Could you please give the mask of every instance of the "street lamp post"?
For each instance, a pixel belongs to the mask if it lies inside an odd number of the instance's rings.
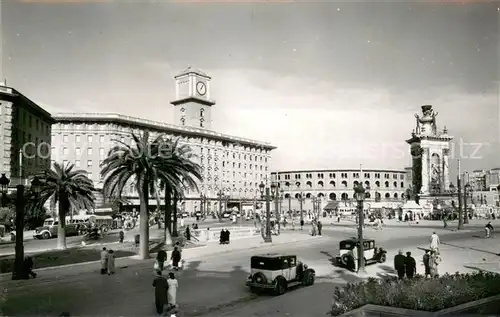
[[[273,242],[272,241],[271,230],[270,224],[271,226],[271,214],[270,201],[272,197],[271,195],[274,194],[275,187],[273,183],[270,188],[265,186],[263,182],[259,186],[259,187],[261,194],[261,199],[265,199],[266,205],[266,226],[265,231],[264,242],[269,243]]]
[[[366,197],[366,191],[370,188],[365,189],[362,184],[360,184],[354,188],[354,193],[356,201],[357,199],[358,217],[359,221],[358,222],[358,244],[357,248],[358,258],[358,273],[365,271],[364,250],[363,232],[364,220],[364,211],[363,213],[364,205],[364,201]]]
[[[291,195],[289,192],[288,197],[288,209],[289,207],[288,212],[290,216],[291,214]]]
[[[468,183],[466,183],[464,187],[464,224],[468,224],[469,222],[469,214],[467,204],[467,199],[469,194],[470,184]]]

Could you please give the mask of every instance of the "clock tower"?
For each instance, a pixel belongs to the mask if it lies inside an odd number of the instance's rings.
[[[211,107],[215,105],[215,101],[210,99],[210,85],[211,77],[200,70],[190,66],[186,69],[174,77],[175,81],[176,100],[170,102],[174,106],[175,120],[174,124],[182,126],[187,126],[207,129],[211,129]]]

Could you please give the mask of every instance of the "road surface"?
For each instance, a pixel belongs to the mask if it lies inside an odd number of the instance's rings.
[[[103,276],[97,273],[98,268],[93,272],[67,276],[62,281],[50,276],[44,277],[42,271],[38,279],[26,281],[4,281],[6,299],[3,314],[11,316],[18,315],[56,315],[66,310],[73,315],[144,316],[154,314],[152,279],[153,279],[152,259],[133,266],[118,269],[115,276]],[[319,285],[323,279],[350,281],[351,277],[342,270],[333,266],[330,260],[338,251],[338,241],[343,238],[353,236],[353,230],[326,230],[322,239],[308,241],[262,248],[258,250],[244,250],[218,255],[206,256],[202,259],[188,262],[184,271],[178,273],[179,284],[178,301],[182,311],[179,316],[200,316],[208,313],[222,316],[225,310],[250,303],[257,303],[266,299],[249,293],[244,284],[249,272],[249,258],[256,253],[276,252],[294,254],[317,271]],[[428,246],[430,233],[426,229],[416,228],[405,228],[401,230],[372,231],[370,235],[377,235],[377,243],[387,249],[396,249],[411,245]],[[475,233],[469,231],[457,233],[445,232],[441,233],[441,241],[456,241],[468,239]],[[287,293],[278,300],[284,300],[291,295]]]

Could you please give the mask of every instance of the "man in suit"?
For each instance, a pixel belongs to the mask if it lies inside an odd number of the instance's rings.
[[[168,285],[167,281],[162,275],[161,271],[157,271],[157,276],[154,280],[152,285],[155,289],[155,303],[156,309],[158,314],[162,314],[164,309],[164,306],[168,303],[167,299]]]
[[[405,263],[405,267],[406,275],[409,279],[413,278],[416,273],[416,263],[415,259],[411,256],[411,252],[407,252],[406,254]]]
[[[405,257],[402,250],[399,250],[398,254],[394,257],[394,268],[397,272],[398,276],[399,279],[403,279],[405,275]]]

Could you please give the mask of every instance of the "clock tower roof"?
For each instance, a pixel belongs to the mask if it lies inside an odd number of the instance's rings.
[[[195,74],[199,76],[203,77],[207,79],[211,79],[211,77],[207,74],[199,69],[193,66],[190,66],[175,76],[174,75],[174,79],[191,74]]]

